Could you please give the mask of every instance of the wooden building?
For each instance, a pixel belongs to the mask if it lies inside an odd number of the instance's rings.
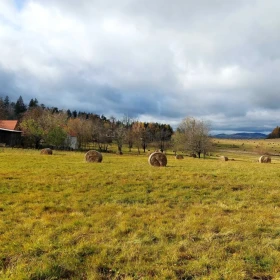
[[[12,146],[10,147],[19,146],[21,143],[21,131],[17,130],[18,122],[17,120],[0,120],[0,142],[1,146]]]

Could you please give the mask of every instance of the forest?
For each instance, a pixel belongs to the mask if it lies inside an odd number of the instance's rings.
[[[27,147],[40,148],[42,145],[62,148],[68,145],[65,140],[69,136],[73,136],[77,138],[78,146],[79,149],[86,148],[85,145],[92,142],[97,143],[99,151],[108,151],[109,146],[113,141],[118,147],[118,152],[122,154],[122,145],[127,144],[131,150],[133,145],[140,152],[141,148],[145,153],[148,143],[153,143],[158,149],[163,150],[169,145],[173,133],[173,129],[169,124],[165,124],[148,122],[141,122],[126,116],[119,120],[112,116],[108,118],[103,115],[99,115],[91,112],[80,112],[68,110],[62,110],[56,107],[47,107],[43,104],[39,104],[38,100],[32,98],[27,106],[20,95],[16,102],[10,102],[8,95],[4,99],[0,97],[0,119],[5,120],[19,120],[18,128],[23,132],[23,141],[22,146]]]

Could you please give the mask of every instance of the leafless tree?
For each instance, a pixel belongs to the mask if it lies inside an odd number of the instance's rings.
[[[183,149],[191,152],[197,154],[200,159],[201,153],[205,156],[208,151],[210,151],[212,145],[209,136],[210,124],[202,120],[198,120],[194,118],[188,117],[184,119],[179,125],[175,134],[174,133],[173,141],[176,149],[181,150]]]
[[[92,133],[92,123],[91,121],[84,118],[69,118],[67,124],[67,130],[70,135],[74,135],[77,137],[78,147],[81,148],[82,148],[82,146],[91,141]]]

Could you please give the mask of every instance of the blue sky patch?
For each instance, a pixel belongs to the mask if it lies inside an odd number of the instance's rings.
[[[25,4],[26,0],[14,0],[15,5],[16,7],[19,11],[22,10]]]

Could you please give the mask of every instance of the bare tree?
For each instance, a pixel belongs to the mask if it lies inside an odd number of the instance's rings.
[[[197,154],[200,159],[202,152],[205,158],[206,153],[210,150],[212,145],[210,140],[209,133],[210,128],[209,124],[201,120],[197,120],[188,116],[187,118],[183,119],[179,125],[175,134],[173,140],[175,147],[178,150],[184,149],[196,154]]]
[[[100,151],[106,151],[108,150],[108,146],[112,143],[112,125],[110,121],[106,119],[104,119],[100,118],[102,119],[97,119],[93,120],[92,135],[91,133],[92,141],[96,143],[97,143],[98,147]]]
[[[137,148],[138,150],[139,155],[140,153],[140,148],[142,147],[144,152],[144,154],[147,147],[148,141],[148,134],[147,125],[145,125],[145,123],[137,121],[132,124],[133,142]]]
[[[125,141],[127,133],[127,129],[125,127],[122,123],[119,123],[117,127],[115,128],[114,133],[114,140],[116,141],[118,148],[118,153],[121,154],[122,154],[122,147]]]
[[[82,148],[82,146],[91,141],[92,126],[92,122],[89,120],[82,118],[69,118],[67,124],[67,130],[69,134],[72,134],[76,135],[78,144],[78,148]]]
[[[122,120],[122,123],[125,128],[126,131],[125,136],[125,142],[128,146],[129,150],[130,153],[132,148],[133,147],[134,141],[134,136],[132,126],[134,122],[130,117],[126,116],[124,116]]]

